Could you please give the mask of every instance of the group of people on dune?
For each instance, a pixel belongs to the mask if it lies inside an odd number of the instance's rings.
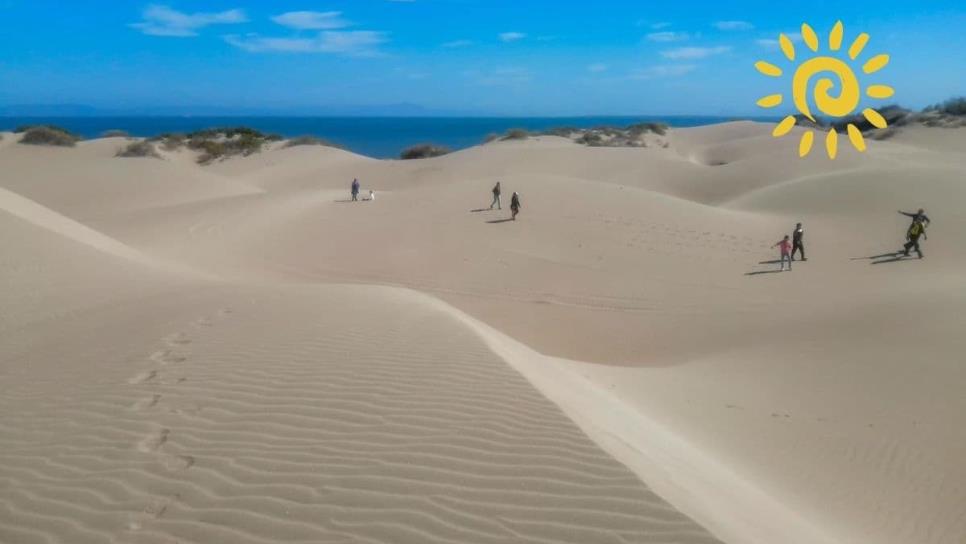
[[[914,249],[921,260],[924,256],[919,245],[920,237],[927,240],[926,229],[932,222],[921,207],[915,214],[901,211],[897,212],[913,219],[906,233],[906,241],[902,250],[895,252],[895,256],[909,257],[910,250]],[[786,235],[772,247],[780,247],[780,271],[791,270],[796,252],[800,254],[801,261],[807,261],[804,249],[804,231],[802,223],[797,223],[792,235]]]
[[[492,190],[493,196],[493,200],[489,207],[490,211],[495,206],[502,211],[502,193],[501,182],[497,182]],[[518,192],[513,192],[510,202],[511,216],[511,220],[515,220],[521,208],[520,198]],[[350,188],[351,201],[358,201],[358,196],[362,186],[357,178],[352,181]],[[375,201],[375,194],[373,190],[369,190],[369,197],[362,200],[367,201]]]
[[[920,247],[920,238],[927,239],[926,229],[932,222],[921,207],[916,213],[899,211],[899,213],[913,219],[906,233],[906,241],[902,250],[895,252],[895,256],[909,257],[910,250],[915,250],[921,260],[924,256]],[[786,235],[772,247],[780,247],[780,271],[791,271],[796,252],[800,257],[800,261],[807,261],[804,245],[804,229],[802,223],[797,223],[791,236]],[[495,207],[502,211],[502,183],[498,181],[492,190],[493,199],[489,207],[490,211]],[[511,220],[515,220],[521,208],[520,198],[518,192],[513,192],[510,200]],[[353,179],[351,186],[351,201],[358,201],[360,186],[358,179]],[[363,200],[375,201],[375,193],[370,189],[368,199]]]
[[[489,207],[491,211],[495,205],[498,209],[502,210],[502,193],[501,182],[497,182],[492,190],[493,200]],[[510,204],[511,214],[511,219],[515,221],[521,207],[519,195],[517,192],[513,192],[511,198]]]

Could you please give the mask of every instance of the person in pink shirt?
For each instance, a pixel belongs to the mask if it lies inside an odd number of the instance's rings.
[[[785,271],[786,260],[788,264],[788,270],[791,271],[791,251],[792,245],[788,235],[785,235],[783,239],[777,243],[772,247],[780,247],[781,255],[781,271]]]

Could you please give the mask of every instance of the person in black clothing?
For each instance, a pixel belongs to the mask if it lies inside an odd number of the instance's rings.
[[[358,179],[354,179],[351,186],[351,197],[352,201],[358,201],[358,196],[360,189],[360,184]]]
[[[912,218],[912,224],[910,225],[910,229],[914,223],[918,220],[923,223],[924,228],[930,225],[931,221],[928,216],[924,213],[924,209],[920,208],[917,213],[910,213],[899,210],[899,213],[908,217]]]
[[[492,210],[493,206],[497,205],[498,209],[502,209],[501,196],[501,185],[498,181],[492,190],[493,196],[493,201],[491,202],[490,209]]]
[[[793,247],[791,255],[791,259],[793,262],[796,251],[800,252],[801,261],[807,261],[804,251],[803,238],[804,233],[803,230],[802,223],[797,223],[796,227],[793,233]]]
[[[910,249],[915,249],[920,259],[924,257],[919,245],[919,237],[925,235],[925,224],[923,220],[916,217],[907,232],[907,242],[904,246],[903,256],[909,256]]]
[[[518,193],[515,192],[512,194],[510,208],[511,206],[512,220],[516,220],[515,219],[520,210],[521,206]]]

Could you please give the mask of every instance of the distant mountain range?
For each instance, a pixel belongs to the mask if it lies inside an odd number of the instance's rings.
[[[0,105],[0,117],[105,117],[154,116],[175,117],[266,116],[291,117],[314,116],[377,117],[435,117],[480,115],[479,112],[431,109],[417,104],[400,103],[381,105],[350,105],[290,108],[259,108],[208,106],[170,106],[142,107],[110,109],[78,104],[28,104]]]

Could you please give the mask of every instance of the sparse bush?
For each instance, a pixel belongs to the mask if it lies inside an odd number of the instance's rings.
[[[579,132],[579,129],[572,127],[568,127],[553,127],[545,130],[540,133],[546,135],[564,137],[570,137],[574,133]]]
[[[909,123],[911,111],[896,105],[889,105],[877,109],[889,126],[902,126]],[[875,128],[862,114],[858,114],[832,121],[831,126],[838,132],[846,132],[848,124],[854,124],[861,132],[866,132]]]
[[[594,147],[604,146],[605,141],[601,133],[594,131],[589,131],[591,132],[586,132],[576,139],[576,143]]]
[[[294,138],[287,141],[284,145],[285,148],[300,146],[321,146],[337,148],[341,148],[342,147],[324,139],[307,135]]]
[[[507,131],[501,140],[525,140],[529,138],[529,133],[526,129],[515,128]]]
[[[422,159],[436,157],[445,155],[451,152],[449,148],[432,144],[421,144],[407,148],[401,152],[400,157],[403,160]]]
[[[120,137],[127,138],[131,136],[125,131],[116,129],[108,130],[102,133],[101,136],[103,138],[109,138]]]
[[[126,158],[142,158],[147,157],[160,158],[160,157],[153,143],[148,141],[137,141],[131,143],[124,147],[118,150],[116,156]]]
[[[484,140],[484,144],[487,144],[497,140],[500,139],[500,135],[495,133],[491,133],[486,136]]]
[[[962,116],[966,115],[966,97],[955,97],[945,101],[942,103],[929,107],[924,111],[934,111],[945,114],[958,116]]]
[[[50,126],[34,126],[18,131],[24,133],[19,143],[31,145],[73,147],[80,138],[61,128]]]
[[[630,125],[627,129],[631,136],[638,137],[648,132],[652,132],[661,136],[665,135],[668,128],[668,124],[661,123],[647,122],[645,123],[639,123]]]

